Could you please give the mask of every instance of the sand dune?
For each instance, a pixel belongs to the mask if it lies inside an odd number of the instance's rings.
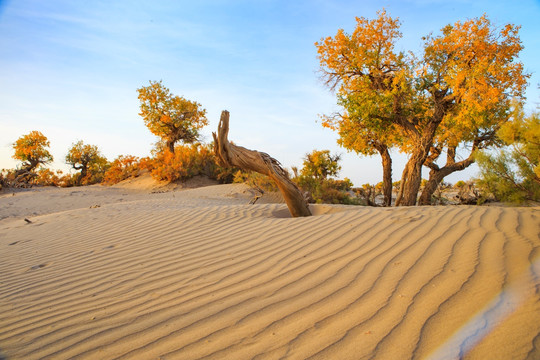
[[[540,208],[476,207],[456,206],[446,207],[376,208],[321,205],[313,207],[315,217],[290,219],[284,204],[247,204],[251,196],[242,185],[226,185],[174,192],[156,193],[101,187],[49,190],[0,196],[0,315],[0,356],[9,359],[432,359],[540,359]]]

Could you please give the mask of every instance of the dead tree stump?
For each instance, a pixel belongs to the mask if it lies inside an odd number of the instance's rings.
[[[293,217],[308,216],[312,216],[307,203],[302,193],[295,183],[290,180],[286,172],[278,161],[267,154],[262,152],[247,149],[243,147],[232,144],[228,141],[229,121],[229,111],[222,111],[217,135],[213,133],[215,145],[214,150],[216,157],[222,166],[231,167],[237,167],[245,170],[254,171],[268,176],[275,182],[282,194],[285,200],[290,212]]]

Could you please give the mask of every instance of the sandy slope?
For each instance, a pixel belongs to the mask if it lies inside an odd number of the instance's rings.
[[[251,197],[240,184],[164,193],[100,187],[46,190],[0,196],[0,287],[0,355],[10,359],[282,359],[459,359],[540,359],[540,208],[466,207],[462,206],[444,207],[380,208],[333,206],[314,207],[315,217],[290,219],[283,204],[246,205]]]

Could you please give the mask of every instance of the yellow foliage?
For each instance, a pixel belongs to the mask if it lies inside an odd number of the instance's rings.
[[[73,186],[75,180],[72,176],[68,174],[64,174],[60,169],[55,172],[49,169],[41,168],[36,175],[38,175],[32,182],[33,185],[44,186],[51,186],[64,187]]]
[[[26,162],[25,167],[29,167],[28,171],[40,164],[46,164],[54,159],[47,149],[50,145],[48,140],[40,131],[31,131],[30,133],[19,138],[13,145],[15,152],[12,158]]]
[[[110,165],[110,166],[105,173],[103,178],[103,182],[110,185],[115,184],[131,177],[136,177],[140,175],[141,169],[140,161],[138,157],[130,155],[119,155]]]
[[[81,172],[77,178],[76,185],[87,185],[101,182],[104,174],[108,168],[109,164],[106,158],[102,156],[97,146],[95,145],[84,144],[83,141],[79,141],[70,148],[66,157],[66,163],[71,165],[76,170],[81,170]]]
[[[204,126],[208,124],[206,117],[206,110],[201,107],[201,104],[170,93],[169,89],[164,86],[161,81],[150,81],[150,85],[138,89],[140,104],[140,111],[139,115],[143,117],[145,124],[153,134],[164,140],[167,144],[170,151],[174,153],[174,146],[176,142],[181,141],[185,143],[192,143],[198,139],[199,135],[199,130]]]
[[[150,160],[148,165],[154,178],[159,180],[173,182],[188,179],[198,175],[203,175],[221,182],[232,182],[234,170],[224,168],[218,165],[215,159],[213,149],[208,145],[203,145],[199,143],[185,145],[176,145],[174,154],[167,149],[164,149],[156,154],[154,158]]]
[[[488,146],[492,142],[496,129],[509,118],[510,99],[522,100],[528,77],[517,57],[522,48],[518,34],[519,26],[509,25],[499,28],[493,27],[486,16],[456,23],[443,28],[440,35],[425,37],[423,57],[394,51],[395,45],[400,36],[398,19],[390,17],[383,9],[376,19],[357,18],[355,30],[350,35],[340,28],[334,37],[327,37],[316,43],[321,70],[327,85],[337,91],[338,104],[344,107],[344,114],[323,117],[323,125],[339,132],[339,144],[358,153],[369,155],[395,146],[411,155],[402,176],[404,205],[415,205],[420,183],[421,169],[429,155],[435,141],[438,149],[449,147],[454,149],[460,144],[470,142],[476,148]]]

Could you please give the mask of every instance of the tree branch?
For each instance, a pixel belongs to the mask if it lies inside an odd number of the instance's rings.
[[[278,161],[267,154],[262,152],[247,149],[243,147],[232,144],[228,141],[229,123],[229,112],[225,110],[222,112],[218,128],[218,134],[212,133],[215,144],[214,150],[216,157],[223,167],[238,167],[245,170],[254,171],[270,177],[276,184],[280,190],[286,202],[290,212],[293,217],[306,216],[311,216],[307,202],[300,190],[289,178],[286,172]]]

